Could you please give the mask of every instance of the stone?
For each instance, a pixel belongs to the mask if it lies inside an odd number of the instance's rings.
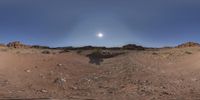
[[[54,81],[54,83],[56,83],[60,85],[64,84],[66,81],[66,79],[64,78],[56,78]]]
[[[42,93],[46,93],[49,92],[45,89],[42,89],[41,91]]]
[[[11,42],[7,44],[7,47],[18,48],[29,48],[30,46],[23,44],[19,41],[13,41],[15,42]]]
[[[29,70],[24,70],[28,73],[30,73],[32,71],[28,69]]]
[[[57,64],[57,66],[63,66],[63,64]]]

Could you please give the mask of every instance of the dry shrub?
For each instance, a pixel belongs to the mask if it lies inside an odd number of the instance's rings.
[[[58,53],[62,53],[71,52],[69,50],[65,49],[61,51]]]
[[[193,53],[189,51],[185,51],[186,54],[191,54]]]
[[[105,49],[105,51],[101,49],[94,49],[91,54],[87,55],[90,56],[101,58],[111,58],[125,53],[122,52],[116,52],[106,51]]]
[[[50,54],[50,51],[46,50],[42,51],[42,54]]]
[[[121,54],[125,54],[123,53],[119,53],[115,52],[114,54],[114,52],[106,51],[104,49],[104,51],[101,49],[97,48],[93,50],[92,53],[87,55],[88,58],[89,56],[90,61],[89,62],[93,64],[100,65],[100,63],[104,61],[103,59],[110,58],[117,56]]]
[[[18,51],[17,50],[16,54],[20,54],[22,52]]]
[[[78,50],[77,53],[77,54],[81,54],[82,52],[82,50]]]
[[[158,53],[154,52],[153,51],[152,55],[158,55]]]
[[[9,50],[5,48],[1,49],[0,50],[1,51],[5,52]]]

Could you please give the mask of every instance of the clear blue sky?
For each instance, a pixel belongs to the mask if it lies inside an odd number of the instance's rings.
[[[156,47],[163,46],[171,46],[176,45],[180,43],[189,41],[200,42],[200,0],[0,0],[0,42],[5,43],[16,40],[21,41],[27,44],[35,44],[51,46],[55,47],[58,46],[81,46],[85,45],[108,46],[119,46],[130,43],[141,44],[139,45]],[[96,37],[97,32],[101,32],[105,35],[101,39]]]

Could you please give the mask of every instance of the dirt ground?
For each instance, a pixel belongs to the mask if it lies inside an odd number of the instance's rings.
[[[29,99],[34,100],[38,99],[43,100],[115,100],[193,100],[200,99],[200,47],[191,47],[189,48],[178,48],[154,50],[136,51],[118,50],[118,52],[126,52],[123,54],[112,58],[102,59],[98,64],[90,63],[90,58],[85,55],[88,54],[92,51],[84,50],[80,52],[72,51],[59,53],[61,50],[49,50],[45,53],[43,49],[22,49],[0,48],[0,99],[4,99],[25,100]]]

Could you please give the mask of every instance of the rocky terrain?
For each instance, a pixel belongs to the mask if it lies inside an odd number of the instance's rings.
[[[48,100],[196,100],[200,99],[200,66],[200,47],[195,45],[196,46],[187,45],[176,48],[148,49],[101,49],[97,48],[89,49],[74,49],[76,50],[59,49],[41,48],[37,46],[39,48],[34,48],[30,46],[24,46],[23,44],[16,42],[18,43],[12,43],[8,45],[4,45],[0,46],[0,99],[5,100]]]

